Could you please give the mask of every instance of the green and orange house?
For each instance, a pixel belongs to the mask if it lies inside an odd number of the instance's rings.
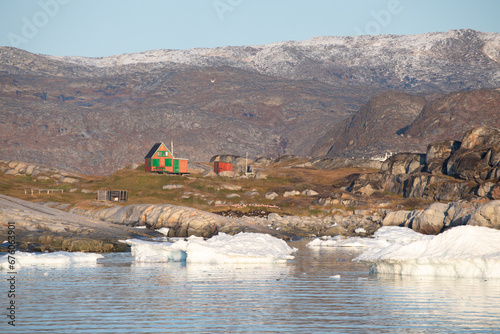
[[[175,158],[170,151],[165,145],[164,143],[156,143],[145,157],[145,171],[148,172],[166,173],[183,174],[188,174],[188,160],[186,159]]]

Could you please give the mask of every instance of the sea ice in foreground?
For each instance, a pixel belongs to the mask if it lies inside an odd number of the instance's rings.
[[[349,237],[337,236],[333,237],[327,236],[314,239],[306,245],[309,247],[360,247],[373,249],[374,248],[383,248],[395,243],[405,244],[419,240],[426,239],[431,239],[435,236],[424,235],[416,232],[411,229],[394,226],[387,226],[381,228],[375,232],[373,238]]]
[[[16,270],[21,268],[23,266],[32,266],[36,265],[55,266],[84,265],[96,264],[98,258],[104,258],[101,254],[63,251],[50,253],[31,253],[18,251],[13,256],[15,260],[15,266]],[[0,269],[8,270],[9,266],[8,259],[9,255],[0,256]]]
[[[156,262],[185,261],[189,263],[212,263],[216,264],[231,263],[251,263],[284,262],[289,259],[293,259],[292,253],[296,250],[287,245],[285,241],[266,234],[252,233],[242,233],[232,236],[223,233],[206,240],[202,238],[191,237],[186,240],[180,240],[173,243],[165,242],[154,242],[131,239],[123,241],[132,246],[132,251],[135,261],[144,262]]]
[[[487,278],[500,278],[500,230],[475,226],[458,226],[435,236],[426,236],[418,240],[402,243],[395,240],[389,245],[383,248],[377,247],[368,248],[354,260],[369,263],[371,271],[376,273],[410,275],[441,276]]]
[[[169,242],[155,242],[136,239],[129,239],[121,242],[125,243],[131,246],[131,253],[135,260],[139,262],[174,262],[185,261],[186,257],[186,253],[184,250],[172,247],[173,243]]]

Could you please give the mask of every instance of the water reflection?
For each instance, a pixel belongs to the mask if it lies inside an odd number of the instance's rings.
[[[487,280],[370,275],[366,265],[349,261],[361,251],[354,249],[312,249],[305,247],[305,242],[296,242],[291,245],[299,248],[295,259],[286,264],[209,265],[178,263],[134,263],[129,254],[108,254],[93,267],[53,268],[29,268],[19,272],[19,324],[16,333],[33,333],[41,331],[55,333],[98,333],[102,332],[143,333],[321,333],[347,332],[352,333],[414,333],[493,332],[500,327],[500,280]]]

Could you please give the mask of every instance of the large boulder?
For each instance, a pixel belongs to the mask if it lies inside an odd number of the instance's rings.
[[[457,201],[450,204],[446,212],[444,222],[444,228],[448,228],[457,226],[466,225],[470,219],[472,214],[479,204],[471,202],[465,201]]]
[[[468,225],[479,226],[483,226],[498,229],[500,229],[500,200],[494,200],[481,205],[473,212],[470,219],[467,224]]]
[[[388,213],[387,214],[384,218],[382,222],[383,227],[384,226],[407,226],[409,221],[414,215],[414,211],[402,210],[398,210],[400,211],[392,211]]]
[[[461,148],[464,149],[471,150],[477,147],[484,146],[500,146],[500,130],[495,128],[482,127],[478,127],[470,130],[466,132],[462,140]]]
[[[414,217],[411,223],[411,227],[414,231],[425,234],[436,234],[440,233],[444,226],[445,217],[449,206],[448,204],[440,203],[433,203],[423,211],[419,214]]]

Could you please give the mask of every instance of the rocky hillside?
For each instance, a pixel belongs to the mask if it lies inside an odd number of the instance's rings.
[[[315,37],[309,40],[280,42],[259,46],[222,47],[209,49],[205,48],[185,50],[156,50],[133,54],[126,54],[103,58],[63,57],[46,57],[47,60],[58,60],[57,69],[76,67],[92,68],[93,73],[106,73],[110,75],[124,74],[133,69],[137,71],[176,66],[212,67],[225,66],[252,71],[267,75],[297,80],[317,80],[335,85],[370,86],[386,89],[412,89],[418,91],[433,91],[437,89],[449,92],[459,90],[498,87],[500,83],[498,75],[498,63],[500,59],[500,33],[484,33],[467,29],[406,36],[387,35],[375,36],[349,36],[343,37],[329,36]]]
[[[443,139],[460,140],[465,132],[474,127],[491,127],[500,128],[500,89],[486,89],[482,90],[452,93],[428,103],[421,112],[403,133],[405,137],[422,139],[428,142]]]
[[[357,111],[375,95],[388,89],[429,97],[458,90],[499,87],[500,35],[469,30],[457,30],[448,32],[409,36],[317,37],[307,41],[274,43],[269,45],[183,50],[159,50],[101,58],[59,57],[33,54],[14,48],[0,47],[0,159],[27,161],[77,172],[105,174],[133,161],[141,161],[154,142],[174,140],[176,155],[194,160],[205,161],[217,154],[244,155],[247,151],[251,156],[306,155],[314,144],[337,124]],[[410,97],[404,103],[402,95],[395,93],[389,99],[401,100],[402,106],[380,99],[373,108],[402,109],[393,120],[399,126],[408,121],[422,103],[422,98]],[[318,152],[322,154],[329,151],[323,146]]]
[[[356,113],[343,121],[333,126],[331,130],[314,145],[311,152],[315,156],[321,155],[334,156],[370,156],[404,148],[408,149],[408,141],[401,134],[410,123],[419,115],[426,103],[426,98],[403,93],[387,92],[374,97]]]
[[[484,127],[479,127],[466,132],[460,141],[446,140],[429,143],[425,154],[412,153],[400,153],[393,156],[384,162],[379,173],[351,176],[351,184],[346,188],[350,191],[370,196],[374,193],[384,191],[402,195],[407,198],[425,198],[437,201],[451,201],[463,199],[471,199],[477,196],[493,199],[500,199],[500,186],[498,182],[500,177],[500,129]]]
[[[382,155],[387,152],[425,152],[427,144],[431,141],[446,140],[461,140],[465,132],[475,127],[487,126],[500,128],[500,89],[486,89],[482,90],[451,93],[428,102],[423,97],[402,93],[383,93],[374,97],[356,113],[345,120],[333,126],[326,135],[319,139],[310,152],[313,155],[370,157],[376,155]]]
[[[108,173],[125,164],[141,161],[154,143],[174,141],[174,155],[200,161],[207,161],[214,155],[220,153],[243,155],[247,152],[253,156],[282,154],[287,151],[301,151],[301,147],[311,147],[317,138],[312,132],[319,134],[358,108],[374,93],[371,89],[338,88],[315,81],[299,81],[277,78],[233,68],[224,67],[174,70],[157,70],[149,73],[87,78],[0,74],[2,85],[0,89],[0,156],[10,160],[22,160],[84,173]]]

